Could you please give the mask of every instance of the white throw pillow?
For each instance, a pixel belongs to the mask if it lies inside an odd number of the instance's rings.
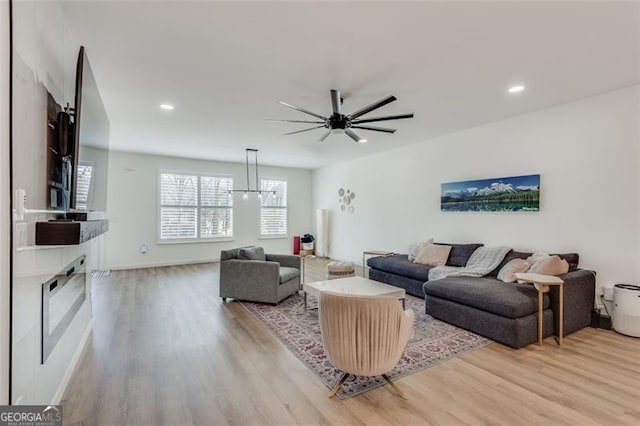
[[[409,248],[408,259],[411,262],[415,262],[416,256],[417,256],[419,251],[425,246],[429,244],[433,244],[433,238],[430,239],[425,241],[424,241],[412,244]]]
[[[422,247],[418,253],[414,262],[431,266],[441,266],[445,265],[451,250],[453,246],[429,244]]]

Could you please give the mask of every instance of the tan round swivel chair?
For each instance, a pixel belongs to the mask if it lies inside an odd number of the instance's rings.
[[[403,398],[407,398],[385,373],[393,369],[399,360],[413,331],[414,313],[410,310],[403,311],[400,300],[388,297],[361,296],[340,294],[328,292],[320,292],[319,317],[324,348],[329,360],[334,367],[346,372],[329,394],[330,399],[336,394],[349,375],[370,376],[381,375],[398,393]]]

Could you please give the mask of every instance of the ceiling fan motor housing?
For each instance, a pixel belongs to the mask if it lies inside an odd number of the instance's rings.
[[[349,119],[345,115],[334,113],[329,117],[325,126],[330,129],[339,129],[343,130],[347,128],[351,127],[351,123]]]

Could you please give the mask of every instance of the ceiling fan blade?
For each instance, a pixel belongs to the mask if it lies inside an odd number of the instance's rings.
[[[331,131],[329,131],[325,133],[319,140],[321,142],[323,142],[331,133]]]
[[[373,126],[368,126],[352,125],[351,128],[361,129],[375,131],[389,133],[395,133],[397,129],[392,129],[379,127]]]
[[[351,114],[347,116],[353,120],[362,115],[366,114],[398,99],[394,96],[388,96],[388,97],[364,107]]]
[[[375,117],[356,120],[352,120],[353,125],[354,124],[359,124],[371,122],[391,120],[411,118],[415,117],[413,113],[407,113],[409,114],[390,115],[392,116]]]
[[[276,102],[282,105],[293,109],[313,116],[319,118],[323,120],[326,120],[326,118],[320,115],[307,110],[300,107],[295,106],[282,101],[278,101]]]
[[[320,121],[316,121],[298,120],[287,120],[271,119],[267,119],[264,121],[269,122],[282,122],[301,123],[319,124],[323,124],[325,122]]]
[[[367,141],[365,140],[367,139],[361,138],[354,132],[350,129],[345,129],[345,134],[346,134],[352,139],[356,142],[362,143]]]
[[[308,131],[316,129],[326,127],[323,125],[319,126],[318,126],[301,130],[291,132],[283,134],[286,135],[291,135]]]
[[[336,90],[331,90],[331,97],[333,113],[338,115],[341,114],[341,99],[340,92]]]

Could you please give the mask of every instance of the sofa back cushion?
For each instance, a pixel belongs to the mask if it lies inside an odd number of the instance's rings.
[[[498,267],[491,272],[488,276],[497,276],[498,272],[510,261],[514,259],[526,259],[534,253],[526,252],[519,252],[512,249],[505,257]],[[566,260],[569,265],[569,272],[572,272],[578,269],[579,259],[579,254],[575,253],[566,253],[562,254],[551,254],[556,255],[561,259]]]
[[[560,257],[560,259],[567,261],[569,265],[569,272],[572,272],[578,269],[579,261],[579,254],[575,253],[559,253],[557,254],[550,254],[553,255],[551,256],[556,255]]]
[[[247,248],[247,247],[239,247],[241,248],[237,248],[221,250],[220,259],[222,261],[229,260],[238,259],[238,253],[240,249]],[[253,246],[248,246],[248,247],[252,247]]]
[[[435,244],[442,245],[450,246],[452,247],[448,258],[446,262],[446,266],[451,266],[464,267],[473,253],[476,249],[484,245],[480,243],[458,244],[440,243]]]
[[[238,259],[243,260],[253,260],[266,261],[266,257],[263,247],[247,247],[239,249],[238,254]]]

